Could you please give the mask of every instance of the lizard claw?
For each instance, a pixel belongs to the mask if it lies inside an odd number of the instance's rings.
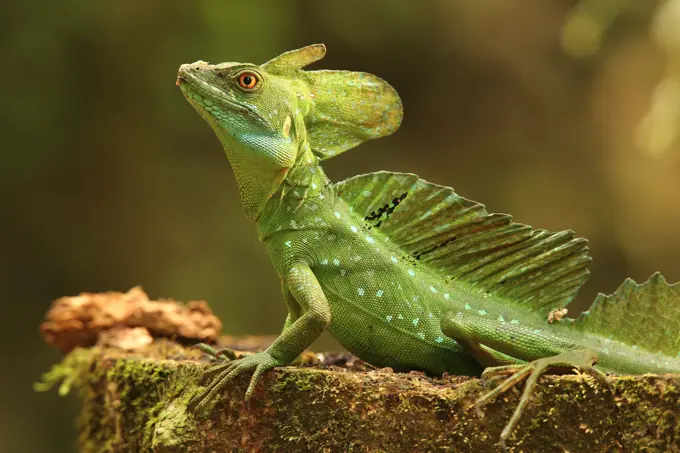
[[[281,364],[267,352],[265,351],[259,353],[216,365],[204,372],[204,378],[212,378],[210,384],[200,393],[191,399],[188,406],[190,410],[199,413],[203,412],[216,397],[235,377],[244,372],[253,371],[253,372],[245,397],[247,407],[250,407],[250,401],[255,388],[264,373],[269,370]]]
[[[556,374],[563,374],[567,372],[579,371],[591,375],[601,383],[607,386],[606,375],[593,367],[597,360],[597,354],[588,350],[574,350],[565,352],[556,356],[536,360],[527,364],[503,366],[487,368],[482,375],[482,380],[487,380],[491,377],[512,374],[501,383],[501,384],[478,399],[474,405],[478,416],[483,417],[482,407],[497,397],[526,380],[526,384],[520,400],[511,417],[501,433],[500,440],[504,452],[507,448],[507,442],[516,427],[523,412],[531,397],[540,376],[549,372]]]

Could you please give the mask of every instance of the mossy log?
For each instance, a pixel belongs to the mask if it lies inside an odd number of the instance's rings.
[[[348,354],[304,354],[296,365],[274,369],[263,377],[248,408],[243,398],[251,375],[239,375],[206,412],[198,414],[187,409],[189,400],[204,389],[203,371],[212,364],[201,351],[183,346],[198,341],[215,341],[221,325],[204,301],[182,304],[171,300],[153,301],[138,287],[126,293],[88,293],[56,300],[40,329],[47,342],[68,353],[64,361],[47,373],[35,389],[44,390],[59,382],[62,395],[76,386],[84,402],[79,421],[79,445],[82,453],[125,452],[410,452],[499,452],[498,440],[518,401],[519,392],[516,388],[485,407],[485,418],[477,416],[473,402],[486,391],[478,378],[457,377],[430,378],[420,373],[395,373],[388,369],[377,370]],[[544,376],[510,441],[510,452],[680,452],[680,375],[608,377],[608,387],[587,376]],[[219,344],[239,351],[261,351],[273,337],[222,338]]]
[[[484,452],[501,451],[497,439],[518,402],[518,392],[513,391],[486,407],[486,417],[479,419],[472,403],[485,391],[479,379],[458,377],[431,378],[417,373],[396,373],[389,370],[373,370],[359,362],[325,359],[323,355],[307,355],[307,364],[278,368],[266,374],[248,408],[243,401],[249,375],[239,376],[209,412],[198,416],[186,409],[189,399],[201,390],[202,372],[211,362],[199,352],[168,340],[157,340],[134,353],[111,347],[77,348],[45,377],[48,382],[65,378],[62,391],[75,384],[83,399],[79,440],[81,452],[350,452]],[[510,452],[604,452],[617,451],[680,452],[680,375],[609,377],[610,388],[605,388],[588,376],[544,376],[510,443]],[[344,363],[338,367],[326,363]]]

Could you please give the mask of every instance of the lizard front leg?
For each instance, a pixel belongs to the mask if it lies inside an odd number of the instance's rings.
[[[289,314],[283,331],[275,341],[264,351],[213,367],[205,372],[206,377],[216,376],[204,391],[190,401],[190,407],[199,412],[212,400],[239,374],[249,371],[253,372],[245,397],[248,403],[257,383],[265,372],[277,366],[289,364],[317,339],[331,323],[331,310],[326,298],[315,276],[307,264],[300,263],[291,266],[282,281],[292,297],[288,298],[284,288],[284,296],[289,307]]]

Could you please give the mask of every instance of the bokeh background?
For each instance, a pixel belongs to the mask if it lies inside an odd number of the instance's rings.
[[[612,292],[627,275],[641,281],[658,269],[673,281],[680,280],[680,32],[680,1],[594,0],[467,0],[221,1],[217,0],[59,1],[21,0],[0,4],[1,100],[0,221],[0,369],[0,449],[4,452],[74,452],[76,399],[33,393],[31,386],[61,356],[44,345],[36,330],[52,299],[85,291],[124,290],[141,283],[151,296],[208,300],[222,319],[227,333],[277,333],[285,317],[278,281],[251,223],[243,217],[235,181],[216,137],[173,85],[179,64],[198,60],[263,62],[281,52],[319,41],[328,45],[328,57],[315,67],[369,71],[386,79],[400,91],[406,111],[403,125],[396,135],[364,145],[327,162],[326,171],[335,180],[380,169],[414,172],[429,180],[454,187],[463,196],[486,203],[491,211],[512,213],[518,221],[553,230],[571,228],[589,239],[594,259],[591,277],[571,313],[587,306],[597,292]],[[327,336],[315,347],[338,348]]]

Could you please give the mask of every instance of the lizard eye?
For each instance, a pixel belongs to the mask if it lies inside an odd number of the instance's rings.
[[[238,77],[238,82],[240,87],[246,90],[252,90],[259,84],[259,79],[258,75],[252,72],[242,72]]]

